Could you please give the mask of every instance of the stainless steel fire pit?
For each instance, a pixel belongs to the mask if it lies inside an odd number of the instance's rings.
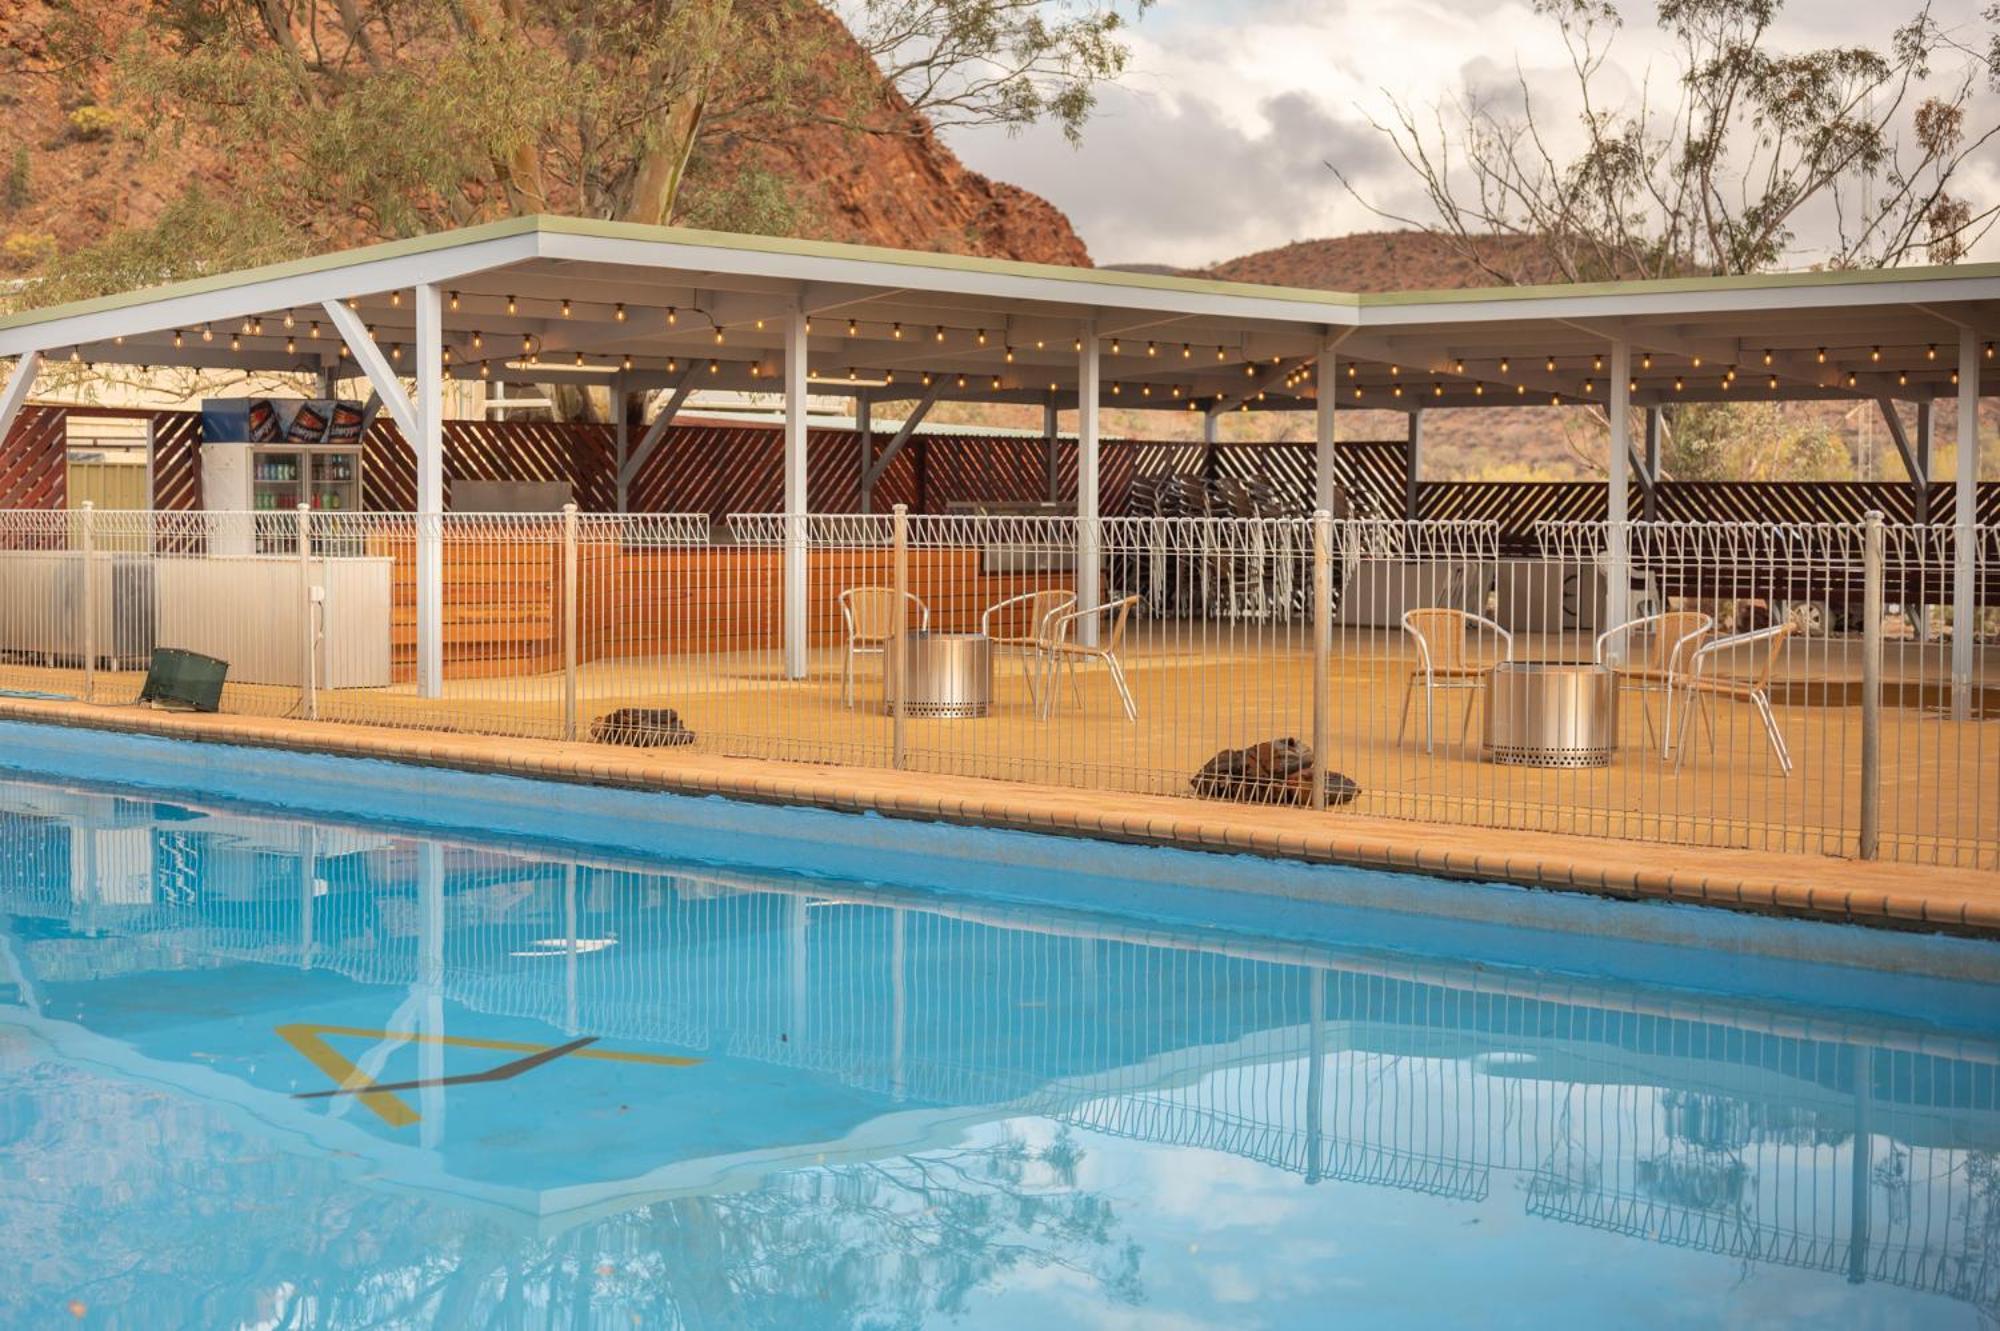
[[[905,716],[931,718],[963,718],[987,716],[990,704],[991,684],[991,641],[983,634],[914,632],[907,635],[909,689],[905,705]],[[885,711],[892,712],[900,684],[896,670],[896,655],[893,641],[885,650]]]
[[[1617,688],[1613,673],[1599,664],[1503,661],[1488,674],[1483,747],[1490,760],[1501,764],[1577,768],[1607,766],[1617,745]]]

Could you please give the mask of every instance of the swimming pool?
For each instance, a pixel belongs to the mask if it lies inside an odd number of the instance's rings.
[[[776,868],[798,814],[700,801],[662,802],[652,849],[527,838],[534,794],[491,782],[449,809],[483,836],[392,817],[302,816],[296,808],[419,777],[359,764],[275,787],[242,755],[211,754],[202,798],[61,775],[0,777],[0,1325],[211,1327],[1564,1326],[1982,1326],[2000,1310],[2000,988],[1988,946],[1776,922],[1469,887],[1418,900],[1411,879],[1250,867],[1270,895],[1217,888],[1226,858],[1132,851],[1121,861],[1063,842],[1071,870],[1033,867],[1028,838],[977,842],[957,860],[933,832],[847,818],[847,848],[824,836],[812,875]],[[612,832],[581,804],[562,818],[600,843]]]

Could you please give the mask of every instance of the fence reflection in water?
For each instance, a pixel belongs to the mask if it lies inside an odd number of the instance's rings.
[[[686,1053],[747,1059],[825,1077],[872,1097],[885,1117],[919,1105],[971,1110],[993,1122],[1035,1114],[1090,1133],[1231,1153],[1315,1182],[1341,1181],[1472,1202],[1511,1198],[1530,1216],[1728,1256],[1936,1292],[2000,1313],[2000,1258],[1989,1242],[2000,1215],[2000,1049],[1989,1039],[1819,1009],[1286,941],[712,870],[569,858],[18,785],[0,813],[0,860],[45,868],[0,885],[0,911],[21,921],[10,931],[20,973],[45,986],[150,971],[262,965],[328,1002],[334,977],[465,1010]]]
[[[1885,525],[1872,562],[1866,524],[1542,523],[1526,545],[1502,542],[1498,523],[1183,517],[1078,520],[1049,518],[738,515],[712,529],[705,515],[256,513],[0,513],[0,686],[106,702],[132,701],[154,645],[205,651],[230,662],[225,711],[534,737],[589,738],[608,714],[632,708],[620,738],[681,743],[688,734],[654,725],[671,708],[701,752],[916,769],[1111,791],[1181,794],[1216,755],[1287,739],[1320,751],[1312,768],[1288,745],[1230,759],[1207,793],[1311,804],[1319,781],[1359,785],[1357,812],[1479,826],[2000,868],[2000,527],[1974,527],[1969,548],[1976,613],[1954,624],[1960,540],[1954,527]],[[1497,659],[1604,663],[1619,676],[1618,753],[1602,769],[1496,766],[1481,746],[1485,666]],[[982,719],[894,718],[880,681],[896,633],[854,620],[855,596],[872,593],[908,607],[906,628],[992,638],[992,704]],[[429,532],[440,550],[442,599],[435,648],[420,642],[419,562]],[[424,651],[435,651],[441,681],[426,688]],[[1882,611],[1867,614],[1871,562]]]

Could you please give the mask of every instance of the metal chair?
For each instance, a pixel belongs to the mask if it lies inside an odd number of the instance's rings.
[[[853,707],[853,667],[855,657],[864,654],[886,655],[887,643],[896,631],[896,590],[889,587],[865,586],[843,590],[838,599],[847,634],[843,662],[843,701],[849,707]],[[906,591],[903,595],[918,611],[918,631],[928,631],[929,611],[924,601]]]
[[[1090,609],[1075,609],[1052,617],[1048,623],[1047,680],[1041,698],[1042,717],[1052,715],[1059,673],[1067,671],[1074,698],[1081,704],[1081,693],[1074,676],[1077,662],[1094,660],[1107,667],[1129,721],[1136,721],[1137,711],[1118,656],[1129,619],[1140,598],[1136,594]],[[1070,633],[1076,624],[1095,619],[1100,627],[1094,643],[1070,641]]]
[[[1050,651],[1050,620],[1074,608],[1076,599],[1073,593],[1059,589],[1045,589],[1010,597],[987,607],[980,619],[979,632],[986,637],[995,652],[1008,650],[1019,654],[1031,701],[1038,701],[1037,676],[1043,668],[1045,655]],[[996,617],[1000,622],[996,632]]]
[[[1402,625],[1418,645],[1419,663],[1408,678],[1397,742],[1405,737],[1415,688],[1421,678],[1426,692],[1426,753],[1434,751],[1434,693],[1440,689],[1479,689],[1495,664],[1512,659],[1513,637],[1509,631],[1489,618],[1455,608],[1427,608],[1408,611],[1402,616]],[[1475,626],[1498,637],[1502,651],[1495,661],[1468,655],[1468,630]],[[1475,704],[1468,702],[1461,735],[1461,745],[1465,744]]]
[[[1615,639],[1623,638],[1629,649],[1632,639],[1644,629],[1648,646],[1643,659],[1608,665],[1621,686],[1629,686],[1639,693],[1648,744],[1655,735],[1645,694],[1665,692],[1665,718],[1658,734],[1663,760],[1671,753],[1674,734],[1673,693],[1677,680],[1689,674],[1693,654],[1715,628],[1713,617],[1703,612],[1683,610],[1652,614],[1632,619],[1597,636],[1593,660],[1607,666],[1607,647]]]
[[[1712,753],[1716,744],[1711,698],[1725,697],[1748,702],[1757,708],[1769,742],[1784,775],[1789,776],[1793,766],[1784,737],[1776,721],[1768,693],[1770,679],[1787,640],[1797,631],[1797,623],[1790,621],[1750,632],[1721,638],[1706,643],[1692,654],[1689,673],[1681,685],[1690,694],[1683,718],[1676,769],[1685,763],[1687,744],[1686,730],[1697,710],[1702,711]],[[1716,654],[1753,647],[1761,643],[1766,645],[1750,676],[1718,676],[1703,673]]]

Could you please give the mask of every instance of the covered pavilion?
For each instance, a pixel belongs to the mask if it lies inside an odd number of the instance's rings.
[[[1315,412],[1315,498],[1329,508],[1341,481],[1334,420],[1340,406],[1399,409],[1596,403],[1607,409],[1611,433],[1605,511],[1613,532],[1606,622],[1620,623],[1630,580],[1618,575],[1632,486],[1657,479],[1657,413],[1635,432],[1632,409],[1686,401],[1873,399],[1881,403],[1910,477],[1928,488],[1934,401],[1955,409],[1959,440],[1976,439],[1978,396],[1999,392],[2000,264],[1377,295],[1269,287],[551,217],[530,217],[17,314],[0,321],[0,358],[16,358],[0,397],[0,439],[26,401],[43,360],[307,373],[327,383],[364,376],[414,451],[418,516],[444,512],[443,381],[508,377],[609,387],[620,415],[628,392],[666,394],[652,422],[615,420],[618,499],[697,387],[775,393],[784,399],[784,664],[793,677],[806,673],[807,397],[851,393],[863,426],[863,499],[938,401],[1040,405],[1051,442],[1058,412],[1075,412],[1078,518],[1099,516],[1099,410],[1109,405],[1200,411],[1211,425],[1226,410]],[[429,697],[441,689],[443,564],[437,529],[418,523],[418,688]],[[1960,446],[1949,520],[1957,534],[1949,600],[1964,623],[1978,601],[1974,555],[1979,449]],[[1104,571],[1093,523],[1079,523],[1075,594],[1084,610],[1099,604]],[[902,428],[879,443],[864,422],[880,404],[900,403]],[[1951,649],[1954,684],[1971,680],[1974,637],[1957,633]],[[1913,404],[1917,429],[1905,430],[1892,406]],[[1408,442],[1414,478],[1421,430]]]

